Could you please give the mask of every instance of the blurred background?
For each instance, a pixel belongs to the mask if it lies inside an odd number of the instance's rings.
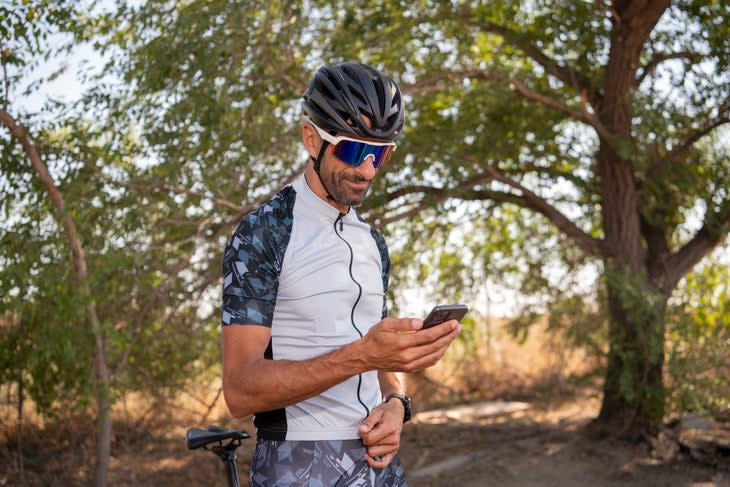
[[[306,160],[300,140],[300,97],[317,67],[352,59],[376,66],[398,82],[406,97],[406,127],[393,157],[381,171],[359,213],[386,235],[392,262],[388,304],[392,315],[423,316],[435,303],[462,302],[470,305],[462,337],[438,366],[405,378],[418,411],[500,399],[579,411],[586,428],[637,443],[656,437],[668,420],[691,413],[715,419],[728,410],[730,397],[730,261],[727,236],[730,226],[730,5],[725,1],[402,1],[154,0],[122,1],[2,0],[0,14],[0,485],[147,485],[176,481],[207,485],[215,472],[212,458],[192,464],[181,442],[186,428],[211,422],[252,429],[249,419],[233,422],[222,403],[220,380],[219,310],[222,251],[239,220],[302,171]]]

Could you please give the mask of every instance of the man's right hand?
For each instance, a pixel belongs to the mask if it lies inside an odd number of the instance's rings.
[[[459,334],[462,328],[461,324],[454,319],[422,331],[423,320],[415,318],[405,318],[399,319],[390,317],[384,319],[372,327],[361,340],[361,345],[369,369],[399,372],[413,372],[433,366],[441,359],[449,346]]]

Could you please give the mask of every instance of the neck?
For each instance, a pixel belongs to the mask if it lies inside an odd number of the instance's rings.
[[[335,208],[341,213],[346,214],[349,210],[349,206],[339,202],[333,198],[325,187],[319,175],[317,175],[313,168],[312,164],[308,164],[305,173],[305,181],[313,192],[320,198]]]

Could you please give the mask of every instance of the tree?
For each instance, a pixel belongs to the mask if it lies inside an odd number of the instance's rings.
[[[381,0],[355,4],[348,2],[152,2],[122,11],[125,33],[109,39],[126,50],[116,67],[134,87],[129,107],[136,110],[159,163],[149,170],[185,195],[186,202],[196,207],[207,200],[206,270],[219,259],[217,251],[241,213],[288,180],[299,158],[296,143],[297,100],[319,63],[359,58],[397,76],[408,96],[408,126],[398,151],[377,182],[364,208],[376,222],[408,229],[410,249],[423,249],[457,227],[463,245],[438,251],[445,262],[460,264],[445,282],[477,285],[483,277],[501,271],[528,276],[523,292],[550,295],[554,286],[578,299],[575,291],[557,286],[548,271],[553,255],[568,271],[594,266],[604,292],[594,295],[594,312],[603,296],[610,316],[607,333],[609,346],[602,408],[596,423],[619,427],[631,435],[655,426],[665,411],[664,345],[667,302],[683,276],[726,239],[730,222],[728,146],[722,140],[728,124],[728,5],[723,2],[648,0],[637,2],[406,2]]]
[[[18,119],[36,121],[31,114],[10,115],[7,82],[3,97],[2,212],[10,217],[1,228],[2,315],[27,324],[2,336],[12,353],[1,363],[4,383],[24,372],[31,380],[30,389],[39,406],[82,403],[96,384],[113,397],[193,374],[197,340],[206,343],[209,361],[215,356],[215,313],[197,310],[217,296],[221,248],[240,216],[292,178],[303,165],[298,142],[299,97],[319,64],[357,58],[396,76],[408,97],[408,125],[393,160],[383,169],[363,210],[405,243],[394,256],[394,270],[423,267],[454,292],[466,292],[485,280],[523,279],[521,291],[533,298],[531,311],[544,312],[546,297],[559,297],[564,320],[570,303],[591,333],[602,308],[609,313],[603,407],[596,421],[633,435],[656,425],[665,410],[664,341],[669,299],[686,273],[727,238],[729,221],[728,94],[728,6],[718,2],[506,2],[324,2],[192,0],[188,2],[152,1],[89,20],[63,15],[47,17],[83,38],[89,35],[112,55],[106,74],[119,76],[118,85],[101,80],[75,107],[62,107],[51,122],[30,123],[32,130],[20,131]],[[71,217],[87,262],[88,292],[63,285],[75,268],[64,258],[73,244],[60,230]],[[48,206],[47,192],[29,176],[29,161],[41,159],[65,199],[65,212]],[[101,337],[111,371],[108,387],[83,375]],[[567,278],[591,267],[602,277],[589,289],[575,288]],[[77,326],[62,337],[62,323],[90,323],[90,305],[96,305],[100,328]],[[20,28],[3,31],[22,40],[33,23],[16,16]],[[19,62],[16,49],[3,51],[3,67]],[[39,158],[17,143],[30,133]],[[53,383],[43,365],[52,362],[56,371]],[[37,52],[37,42],[27,40],[28,54]],[[57,303],[60,314],[48,312],[47,302]],[[103,469],[103,449],[96,466]]]
[[[6,110],[8,103],[8,82],[5,83],[4,108],[0,109],[0,123],[20,145],[49,198],[61,224],[72,255],[73,273],[79,288],[80,301],[85,310],[87,324],[93,333],[95,351],[93,361],[95,398],[97,410],[97,431],[96,468],[94,476],[94,485],[100,486],[106,485],[111,444],[111,400],[109,394],[110,376],[106,352],[106,337],[100,321],[95,300],[92,294],[86,253],[79,234],[76,222],[72,214],[68,211],[66,199],[59,189],[25,126]],[[75,12],[72,7],[61,2],[58,6],[40,5],[26,5],[22,8],[10,11],[3,8],[3,14],[16,21],[10,25],[10,32],[6,32],[20,44],[24,44],[33,52],[33,45],[42,41],[46,32],[36,26],[49,21],[47,17],[57,21],[68,22]],[[3,46],[3,68],[7,69],[7,62],[13,54],[8,47]]]
[[[162,232],[158,207],[174,205],[171,194],[149,184],[135,184],[141,148],[128,121],[108,92],[117,88],[102,82],[77,103],[48,102],[37,114],[24,109],[18,86],[28,70],[45,58],[63,55],[69,47],[84,41],[105,16],[78,2],[39,1],[0,6],[3,83],[0,99],[0,215],[0,336],[1,342],[0,383],[7,384],[20,377],[40,414],[55,415],[94,411],[96,458],[93,485],[106,485],[112,436],[112,405],[128,391],[142,391],[159,398],[199,374],[218,352],[211,339],[196,343],[197,338],[211,334],[216,322],[199,312],[200,292],[186,272],[192,251],[180,254],[179,247],[194,248],[194,242],[177,240],[176,225]],[[33,82],[26,96],[35,92],[44,79]]]
[[[729,15],[728,6],[717,2],[646,2],[552,3],[534,2],[521,8],[512,2],[441,6],[413,11],[406,17],[418,20],[419,29],[431,37],[419,41],[409,38],[391,47],[382,60],[390,65],[414,66],[416,82],[410,86],[417,116],[412,129],[424,136],[408,142],[408,148],[435,140],[440,132],[461,143],[437,147],[440,152],[413,148],[412,159],[432,163],[442,178],[438,185],[401,182],[398,189],[384,192],[386,200],[412,201],[411,207],[429,208],[437,201],[483,201],[501,205],[515,205],[541,217],[557,230],[558,246],[577,246],[585,257],[601,261],[609,315],[609,350],[601,412],[595,423],[608,425],[631,435],[657,425],[665,410],[665,390],[663,380],[666,305],[680,280],[727,237],[730,221],[728,146],[720,141],[730,117],[728,83],[728,30],[720,22]],[[361,32],[372,32],[375,16],[353,14]],[[698,216],[702,224],[691,234],[686,225],[688,215]],[[391,189],[403,178],[396,174],[387,183]],[[679,26],[699,35],[680,35]],[[375,41],[366,36],[362,44]]]

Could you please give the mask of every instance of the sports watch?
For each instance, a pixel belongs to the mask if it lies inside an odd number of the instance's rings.
[[[412,416],[412,406],[411,399],[407,396],[403,394],[397,393],[390,393],[384,398],[383,403],[387,403],[390,399],[396,398],[401,401],[404,407],[404,414],[403,423],[404,423],[410,420]]]

